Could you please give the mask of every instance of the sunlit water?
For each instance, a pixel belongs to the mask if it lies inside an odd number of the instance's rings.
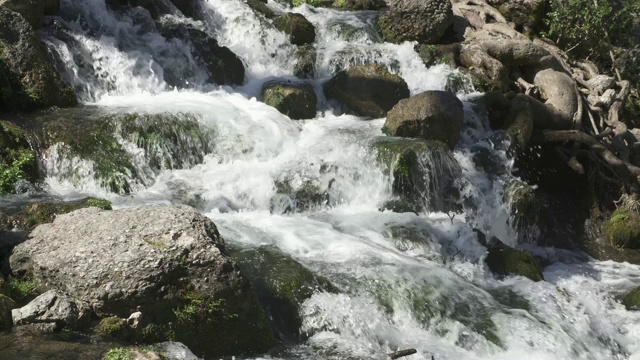
[[[108,112],[190,113],[216,133],[216,150],[201,164],[188,169],[164,171],[152,177],[149,186],[136,188],[132,195],[122,196],[106,191],[92,177],[90,162],[77,158],[63,158],[53,149],[45,153],[48,192],[70,198],[88,195],[107,197],[118,207],[195,201],[203,212],[215,221],[226,241],[244,246],[275,245],[312,270],[329,278],[342,292],[338,294],[318,293],[303,304],[303,329],[309,340],[277,356],[292,358],[382,359],[389,352],[410,347],[419,351],[409,359],[640,359],[640,313],[629,312],[616,300],[622,293],[640,284],[640,266],[610,262],[583,261],[584,257],[568,252],[533,248],[554,263],[543,270],[547,282],[535,283],[519,276],[497,280],[482,263],[487,250],[475,239],[474,226],[516,247],[517,232],[509,225],[508,205],[503,202],[503,188],[510,175],[494,176],[476,168],[471,158],[474,147],[486,147],[508,171],[512,167],[502,144],[489,129],[482,110],[474,101],[479,95],[470,87],[457,94],[465,105],[465,129],[454,154],[463,174],[457,182],[461,195],[473,203],[460,213],[398,213],[378,210],[391,196],[391,180],[370,145],[380,135],[384,119],[366,120],[350,115],[340,115],[321,93],[321,82],[347,65],[379,62],[404,78],[412,93],[447,88],[447,79],[454,71],[443,65],[426,68],[415,51],[413,42],[396,45],[383,43],[373,28],[373,13],[336,11],[305,6],[288,10],[271,1],[273,10],[301,12],[317,27],[316,87],[320,102],[316,119],[296,122],[257,100],[262,83],[275,77],[292,79],[295,50],[282,35],[239,0],[216,0],[205,4],[204,27],[242,58],[247,69],[245,85],[234,88],[207,84],[205,76],[191,57],[188,44],[146,31],[134,15],[110,13],[101,0],[63,0],[63,16],[73,40],[65,42],[43,33],[44,39],[63,65],[65,78],[73,84],[83,102],[102,106]],[[277,184],[286,182],[295,188],[311,184],[329,195],[326,204],[306,211],[290,213],[277,200]],[[73,183],[59,175],[67,166],[87,170]],[[131,143],[127,149],[144,157]]]

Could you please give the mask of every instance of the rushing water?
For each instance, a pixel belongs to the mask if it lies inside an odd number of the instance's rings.
[[[201,164],[186,169],[160,171],[126,197],[106,191],[92,176],[89,160],[65,157],[54,148],[45,153],[48,192],[70,198],[91,194],[111,199],[116,207],[175,202],[197,203],[200,210],[215,221],[226,240],[242,246],[275,245],[312,270],[327,277],[342,290],[339,294],[318,293],[303,304],[303,328],[309,339],[277,356],[288,358],[329,359],[382,359],[386,353],[411,346],[419,351],[409,359],[640,359],[640,313],[626,311],[616,297],[640,283],[640,267],[624,263],[588,261],[581,255],[563,251],[530,247],[551,264],[544,269],[546,282],[535,283],[520,276],[497,280],[482,263],[486,252],[471,230],[476,227],[517,247],[518,229],[512,229],[503,194],[512,165],[498,136],[490,131],[482,109],[474,100],[480,95],[467,88],[458,93],[465,105],[465,130],[453,155],[463,173],[456,183],[466,204],[461,213],[398,213],[378,210],[392,195],[392,180],[379,162],[371,145],[380,135],[384,119],[364,120],[352,115],[340,115],[333,102],[327,102],[320,89],[321,83],[345,65],[379,62],[404,78],[413,95],[425,90],[444,89],[453,70],[443,64],[427,69],[409,42],[398,45],[383,43],[373,28],[373,13],[337,11],[303,6],[288,10],[271,1],[273,10],[302,12],[317,27],[315,87],[320,101],[316,119],[296,122],[257,100],[262,83],[272,78],[293,78],[295,47],[240,0],[217,0],[204,3],[203,27],[242,58],[247,68],[245,85],[234,88],[210,85],[189,52],[189,44],[146,31],[148,26],[136,13],[117,14],[106,9],[103,0],[62,0],[62,21],[69,30],[66,40],[41,34],[85,104],[100,105],[106,112],[189,113],[216,134],[214,151]],[[322,205],[291,212],[278,200],[278,184],[286,182],[296,189],[310,184],[328,197]],[[498,176],[476,168],[471,157],[479,147],[489,151],[507,172]],[[65,167],[84,169],[73,181],[61,176]],[[143,150],[123,140],[129,151],[144,159]]]

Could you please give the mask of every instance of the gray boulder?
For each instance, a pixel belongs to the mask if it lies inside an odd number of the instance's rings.
[[[566,130],[571,128],[573,124],[573,117],[578,108],[577,90],[573,79],[567,74],[550,69],[546,69],[537,73],[534,79],[534,85],[539,87],[546,106],[549,111],[553,116],[545,118],[539,118],[535,119],[535,127],[539,129],[543,129]]]
[[[87,304],[73,299],[68,295],[56,290],[50,290],[37,297],[24,307],[12,310],[12,318],[14,325],[43,324],[50,324],[59,329],[64,328],[81,328],[87,325],[90,318],[90,311]]]
[[[458,142],[463,125],[464,117],[463,104],[453,93],[442,91],[427,91],[407,99],[401,100],[388,112],[384,130],[388,135],[401,137],[420,138],[427,140],[439,140],[445,142],[452,150]]]
[[[406,41],[417,41],[421,43],[433,43],[439,40],[444,34],[446,30],[453,22],[453,13],[450,0],[387,0],[387,4],[390,8],[378,19],[378,26],[385,40],[389,42],[398,43]]]
[[[41,28],[44,20],[45,4],[46,0],[0,0],[0,6],[18,13],[35,29]]]
[[[369,64],[358,66],[353,66],[338,73],[323,86],[326,97],[336,99],[347,105],[350,109],[358,114],[375,118],[384,117],[391,108],[401,100],[410,96],[410,92],[406,83],[400,76],[390,73],[385,66],[377,64]]]
[[[40,108],[52,106],[65,107],[75,105],[77,101],[73,90],[63,82],[58,72],[49,62],[46,49],[28,22],[20,15],[4,6],[0,6],[0,83],[6,81],[9,86],[3,83],[0,95],[0,110],[11,110],[15,108],[19,110],[32,111]]]
[[[138,324],[139,341],[152,342],[164,341],[171,338],[184,343],[198,353],[213,357],[266,351],[272,345],[273,337],[264,314],[249,283],[240,273],[236,264],[226,256],[224,240],[220,236],[214,223],[192,208],[185,206],[153,206],[112,211],[106,211],[95,208],[83,209],[57,217],[53,223],[39,226],[31,234],[31,238],[15,248],[9,260],[13,273],[28,275],[45,289],[58,289],[81,301],[87,302],[96,313],[109,314],[124,318],[137,311],[141,311],[144,324]]]
[[[274,107],[284,114],[295,120],[314,118],[316,114],[317,102],[317,98],[313,89],[309,84],[302,82],[270,81],[265,84],[262,89],[263,100],[266,104]]]

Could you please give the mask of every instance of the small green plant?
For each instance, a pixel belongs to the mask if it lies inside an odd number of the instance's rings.
[[[196,293],[190,293],[185,297],[189,302],[185,305],[173,310],[178,322],[185,324],[188,323],[194,323],[198,321],[202,321],[209,322],[213,321],[216,317],[220,317],[226,320],[229,320],[237,317],[237,314],[228,314],[223,310],[225,299],[220,299],[216,300],[212,298],[202,296]]]
[[[90,198],[86,200],[86,204],[91,207],[95,207],[99,208],[103,210],[112,210],[112,205],[110,201],[103,199],[94,198]]]
[[[26,279],[22,279],[14,277],[9,277],[9,290],[11,298],[12,298],[18,302],[22,302],[26,300],[34,297],[38,294],[37,289],[37,284],[34,282]]]
[[[159,250],[161,250],[169,248],[169,246],[163,242],[162,241],[154,240],[150,237],[146,236],[143,239],[144,241],[155,248]],[[180,263],[179,266],[182,266]]]
[[[14,184],[19,180],[25,177],[24,169],[28,166],[34,163],[35,159],[34,155],[30,152],[21,152],[14,161],[7,165],[0,163],[0,194],[11,193],[14,191]]]
[[[119,347],[121,348],[115,348],[110,350],[106,353],[102,359],[103,360],[133,360],[133,357],[130,350],[123,348]]]

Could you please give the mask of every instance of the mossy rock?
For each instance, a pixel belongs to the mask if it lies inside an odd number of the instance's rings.
[[[640,214],[623,209],[617,209],[611,216],[608,221],[605,222],[602,227],[604,237],[611,243],[616,246],[623,248],[636,249],[640,249]]]
[[[435,45],[419,44],[414,48],[426,66],[429,67],[441,64],[449,65],[450,67],[455,68],[460,65],[460,53],[461,45],[456,43],[457,44]]]
[[[335,0],[332,5],[332,7],[341,9],[350,10],[376,10],[382,8],[386,5],[384,1],[380,0]]]
[[[487,292],[492,295],[495,300],[509,309],[521,309],[527,311],[529,311],[531,308],[530,302],[522,296],[516,293],[512,290],[507,288],[495,288],[493,289],[488,289]]]
[[[317,52],[315,48],[311,45],[306,45],[304,46],[298,46],[296,54],[297,61],[294,67],[294,75],[299,78],[304,79],[310,79],[314,78],[316,62],[317,60]]]
[[[330,198],[327,192],[321,190],[319,186],[309,181],[303,182],[301,185],[294,188],[288,180],[278,181],[275,184],[277,192],[275,196],[271,200],[271,211],[278,213],[291,213],[307,211],[329,203]]]
[[[244,275],[248,277],[256,290],[260,301],[269,313],[272,325],[281,340],[296,341],[301,341],[300,329],[302,322],[299,313],[301,304],[316,292],[321,291],[336,292],[337,290],[327,279],[314,273],[275,247],[269,246],[262,246],[258,248],[238,249],[231,249],[231,257],[239,264]]]
[[[7,121],[0,120],[0,158],[0,195],[15,192],[15,184],[20,180],[25,180],[31,182],[35,182],[38,178],[37,158],[35,153],[31,148],[26,131]]]
[[[630,310],[640,310],[640,287],[638,287],[633,290],[627,294],[625,296],[622,301],[623,305],[625,305],[626,308]]]
[[[305,4],[315,7],[331,7],[332,3],[333,0],[291,0],[291,5],[295,7]]]
[[[147,185],[157,173],[163,170],[187,168],[202,162],[205,156],[214,150],[214,132],[200,123],[194,115],[181,113],[177,114],[105,114],[94,108],[83,109],[61,110],[41,118],[45,146],[50,147],[58,143],[59,156],[69,159],[78,158],[91,162],[93,175],[99,185],[112,192],[123,194],[130,193],[135,186]],[[148,168],[141,171],[134,163],[134,156],[124,148],[122,139],[127,140],[143,150]],[[84,177],[73,168],[57,175],[75,184]]]
[[[339,72],[326,83],[323,88],[326,96],[341,101],[357,114],[374,118],[384,117],[400,100],[410,97],[410,92],[407,84],[400,76],[391,73],[385,66],[377,64],[367,64],[354,66]]]
[[[535,281],[543,281],[544,279],[542,272],[535,259],[532,255],[526,252],[512,248],[494,238],[495,243],[490,246],[488,255],[485,261],[491,271],[497,274],[507,276],[511,275],[516,276],[523,276]]]
[[[216,294],[216,296],[207,296],[195,290],[180,291],[178,296],[171,301],[147,310],[142,324],[138,326],[137,340],[144,343],[156,343],[166,341],[177,341],[183,343],[198,356],[216,358],[233,355],[247,355],[267,352],[274,344],[274,336],[269,326],[265,312],[252,295],[246,301],[230,302],[225,301],[226,295],[237,298],[237,294]]]
[[[1,294],[0,295],[0,330],[6,330],[11,328],[13,324],[11,310],[16,307],[16,303],[10,298]]]
[[[306,83],[298,83],[279,81],[270,81],[265,84],[262,89],[263,100],[266,104],[274,107],[283,114],[288,116],[292,119],[296,120],[305,119],[311,119],[316,116],[317,104],[317,97],[312,87]]]
[[[96,328],[96,332],[99,334],[112,337],[117,338],[123,337],[127,328],[126,320],[113,316],[115,317],[106,317],[102,319],[99,324]]]
[[[292,44],[299,45],[312,44],[315,40],[316,34],[314,25],[307,20],[302,14],[294,13],[286,13],[274,19],[273,24],[279,30],[287,34]]]
[[[438,141],[432,141],[386,137],[381,137],[374,140],[372,148],[376,155],[379,163],[387,174],[393,177],[392,189],[394,194],[407,203],[413,205],[406,208],[426,210],[437,210],[441,211],[452,210],[457,200],[457,192],[454,186],[454,181],[459,175],[461,171],[457,162],[445,143]]]
[[[58,215],[66,214],[79,209],[90,207],[97,207],[104,210],[111,210],[111,204],[108,200],[90,197],[79,200],[67,202],[30,202],[14,213],[7,216],[7,220],[2,221],[7,223],[8,230],[29,231],[42,224],[53,222]]]
[[[266,18],[271,19],[276,17],[276,13],[270,8],[265,4],[267,3],[260,0],[247,0],[247,5],[256,12],[261,14],[265,16]]]

